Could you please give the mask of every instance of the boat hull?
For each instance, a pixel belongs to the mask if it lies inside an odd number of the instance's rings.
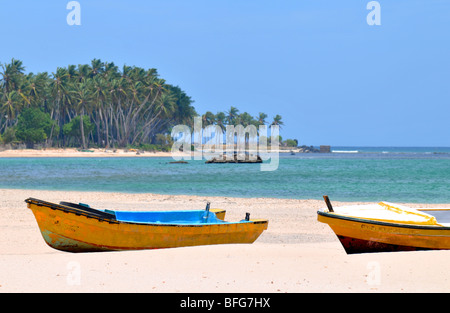
[[[349,217],[327,212],[318,211],[318,221],[328,224],[340,241],[347,254],[361,253],[403,251],[430,250],[445,250],[450,249],[450,227],[426,225],[413,225],[376,221],[360,218]]]
[[[70,208],[53,204],[48,204],[27,200],[27,204],[34,214],[41,233],[46,243],[51,247],[58,250],[69,252],[89,252],[135,250],[168,248],[218,244],[253,243],[267,227],[269,221],[263,220],[257,220],[240,223],[198,224],[193,225],[179,224],[151,224],[124,222],[102,217],[97,217],[71,210]]]

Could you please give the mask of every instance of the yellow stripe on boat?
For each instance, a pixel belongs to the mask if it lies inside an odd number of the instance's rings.
[[[397,204],[393,204],[386,202],[380,202],[376,204],[358,205],[353,205],[337,207],[332,214],[358,218],[362,218],[377,221],[405,224],[418,225],[439,225],[435,217],[426,213],[410,208],[405,207]]]
[[[430,215],[410,208],[400,207],[399,205],[395,205],[384,202],[380,202],[377,204],[388,210],[389,210],[399,214],[402,214],[410,217],[415,216],[421,219],[418,221],[411,218],[388,220],[391,222],[396,222],[409,224],[424,225],[439,225],[437,222],[435,217]]]

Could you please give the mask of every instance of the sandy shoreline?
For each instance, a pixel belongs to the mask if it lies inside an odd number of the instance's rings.
[[[261,198],[247,199],[224,197],[177,196],[148,194],[131,194],[92,192],[74,192],[0,189],[0,292],[235,292],[428,292],[450,292],[450,276],[448,269],[450,262],[450,251],[438,251],[347,255],[328,226],[317,222],[316,211],[325,206],[320,200],[266,199]],[[213,207],[227,209],[227,221],[243,219],[245,212],[250,212],[253,218],[269,218],[269,227],[255,243],[250,245],[225,245],[124,252],[74,254],[57,251],[47,246],[42,239],[33,215],[24,202],[27,197],[34,197],[53,202],[67,201],[88,203],[96,208],[143,210],[203,208],[208,200]]]
[[[133,149],[91,149],[83,150],[72,148],[49,148],[47,149],[12,149],[0,150],[0,158],[6,158],[11,157],[15,158],[24,157],[162,157],[185,156],[184,154],[180,153],[165,152],[159,151],[152,152]],[[280,150],[279,153],[290,153],[290,150]]]
[[[0,157],[172,157],[172,152],[151,152],[139,151],[132,149],[128,150],[124,149],[118,149],[114,150],[110,149],[88,149],[84,151],[73,148],[52,148],[48,149],[13,149],[0,151]]]

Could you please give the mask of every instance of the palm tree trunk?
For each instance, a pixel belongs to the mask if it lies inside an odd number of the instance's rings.
[[[83,116],[84,110],[83,110],[81,115],[80,116],[80,128],[82,140],[82,148],[85,149],[86,149],[86,141],[84,133]]]

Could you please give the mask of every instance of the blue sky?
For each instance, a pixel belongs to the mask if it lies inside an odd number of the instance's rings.
[[[225,111],[234,106],[253,115],[264,112],[271,118],[277,114],[281,115],[285,124],[281,131],[283,138],[294,138],[307,145],[392,146],[450,146],[450,22],[450,1],[379,0],[381,7],[381,25],[367,25],[367,1],[303,0],[208,0],[171,0],[155,1],[79,0],[81,7],[81,25],[68,26],[66,0],[40,1],[0,1],[0,63],[6,63],[15,58],[23,61],[27,71],[36,72],[47,71],[51,73],[59,66],[89,63],[94,58],[117,63],[157,69],[161,77],[171,84],[178,85],[195,100],[194,106],[199,113]]]

